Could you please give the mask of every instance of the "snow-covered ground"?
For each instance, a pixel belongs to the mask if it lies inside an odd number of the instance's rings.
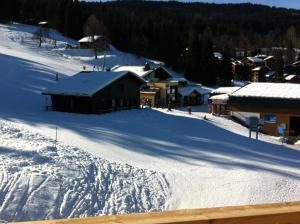
[[[161,210],[165,205],[165,201],[168,196],[168,185],[163,175],[153,171],[138,169],[128,165],[122,165],[98,158],[80,149],[59,143],[55,145],[55,140],[47,138],[31,131],[16,123],[7,121],[0,121],[0,219],[10,221],[62,218],[70,217],[87,216]]]
[[[269,136],[259,135],[260,141],[248,138],[248,130],[242,126],[224,118],[207,115],[208,120],[202,118],[206,113],[195,111],[190,116],[184,109],[168,112],[163,109],[149,109],[125,111],[100,115],[85,115],[45,111],[46,98],[39,93],[53,82],[57,71],[62,78],[80,71],[83,65],[90,67],[101,63],[101,55],[99,61],[95,61],[91,52],[80,50],[63,49],[64,42],[73,42],[55,32],[51,35],[57,39],[58,48],[54,49],[48,44],[39,49],[30,37],[35,27],[14,24],[9,26],[0,25],[0,122],[1,127],[0,148],[0,220],[20,220],[109,214],[184,208],[206,207],[300,200],[300,151],[296,148],[282,146]],[[148,60],[120,52],[113,48],[108,54],[108,67],[127,64],[134,65],[142,65]],[[58,127],[58,139],[57,150],[54,146],[55,131]]]

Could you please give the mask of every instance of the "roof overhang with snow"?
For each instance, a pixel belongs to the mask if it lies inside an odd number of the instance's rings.
[[[219,94],[221,95],[216,95],[209,98],[209,100],[211,100],[213,104],[227,104],[227,103],[229,99],[229,95],[227,94]]]
[[[262,58],[256,57],[247,57],[248,60],[254,63],[264,63],[264,60]]]
[[[221,87],[219,88],[218,88],[212,91],[211,93],[212,95],[223,94],[230,94],[236,91],[242,87]]]
[[[130,75],[134,77],[143,83],[145,83],[144,79],[138,76],[133,73],[124,71],[125,72],[81,72],[70,77],[61,80],[56,83],[41,93],[44,95],[61,95],[72,96],[91,97],[97,92],[117,80],[125,76]]]
[[[290,99],[295,99],[300,100],[300,85],[298,84],[286,83],[252,83],[243,87],[231,94],[230,95],[230,96],[247,98],[247,97],[268,98]]]
[[[195,92],[201,95],[206,95],[210,93],[211,92],[207,89],[201,88],[203,87],[191,86],[185,86],[187,87],[182,87],[178,88],[178,93],[182,96],[189,96],[194,92]]]
[[[77,42],[81,43],[93,43],[93,42],[98,40],[99,39],[103,37],[101,36],[96,35],[94,36],[95,37],[91,36],[84,37]]]

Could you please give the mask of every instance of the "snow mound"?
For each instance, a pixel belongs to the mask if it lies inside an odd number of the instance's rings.
[[[59,143],[55,144],[54,140],[27,130],[21,125],[14,122],[0,120],[0,220],[11,221],[18,221],[77,217],[138,212],[156,211],[164,208],[168,195],[168,184],[163,175],[153,171],[135,168],[130,165],[113,163],[100,158],[96,158],[80,149]]]

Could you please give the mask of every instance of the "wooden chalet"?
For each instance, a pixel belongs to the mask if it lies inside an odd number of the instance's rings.
[[[285,127],[285,136],[300,136],[300,84],[282,83],[252,83],[242,88],[229,95],[229,99],[228,103],[231,109],[232,115],[242,120],[247,124],[248,117],[256,117],[264,121],[264,125],[262,131],[271,135],[278,136],[278,126]]]
[[[271,71],[273,71],[270,68],[264,65],[260,65],[262,66],[259,66],[251,70],[251,75],[250,80],[253,82],[265,82],[266,80],[266,74]]]
[[[95,48],[100,51],[107,50],[107,46],[105,42],[105,40],[103,36],[96,35],[94,36],[88,36],[84,37],[78,41],[81,49],[95,49]]]
[[[211,92],[209,100],[210,104],[209,108],[209,112],[215,115],[229,115],[230,113],[230,107],[228,103],[229,98],[229,94],[231,94],[241,88],[242,87],[220,87]]]
[[[251,68],[254,68],[260,66],[265,65],[265,63],[264,59],[257,57],[247,57],[243,59],[242,62],[243,62],[245,66],[247,66]]]
[[[114,71],[130,71],[143,78],[147,83],[141,90],[141,99],[143,99],[143,102],[147,101],[151,101],[151,106],[164,107],[171,103],[173,107],[178,106],[180,102],[178,94],[178,90],[179,86],[188,84],[184,78],[175,79],[168,70],[161,66],[153,69],[145,66],[116,66],[111,69]]]
[[[183,86],[178,88],[178,93],[180,102],[180,106],[188,106],[201,105],[205,103],[205,97],[209,95],[211,91],[210,89],[204,88],[200,85],[186,85],[188,86]]]
[[[151,68],[148,63],[144,66],[116,66],[112,68],[112,71],[130,71],[143,78],[147,83],[147,84],[142,87],[140,93],[141,102],[146,105],[154,107],[166,107],[170,102],[173,107],[195,105],[200,105],[204,103],[204,98],[210,93],[209,89],[205,88],[198,84],[189,83],[185,78],[175,78],[168,70],[161,66],[155,68]]]
[[[264,59],[265,63],[266,66],[273,70],[277,69],[276,68],[276,61],[274,56],[269,56]]]
[[[78,113],[95,114],[119,110],[123,109],[138,108],[140,107],[140,88],[145,82],[143,79],[130,72],[81,72],[73,76],[61,80],[54,85],[45,90],[42,94],[51,96],[52,106],[53,111],[71,112]]]

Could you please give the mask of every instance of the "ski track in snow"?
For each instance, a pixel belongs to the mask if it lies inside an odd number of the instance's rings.
[[[96,158],[80,149],[58,143],[56,149],[54,140],[30,132],[17,123],[0,120],[0,220],[13,221],[18,221],[42,219],[65,218],[101,215],[153,211],[161,210],[164,206],[168,197],[168,184],[164,176],[154,171],[138,169],[128,165],[113,163],[100,158]]]

